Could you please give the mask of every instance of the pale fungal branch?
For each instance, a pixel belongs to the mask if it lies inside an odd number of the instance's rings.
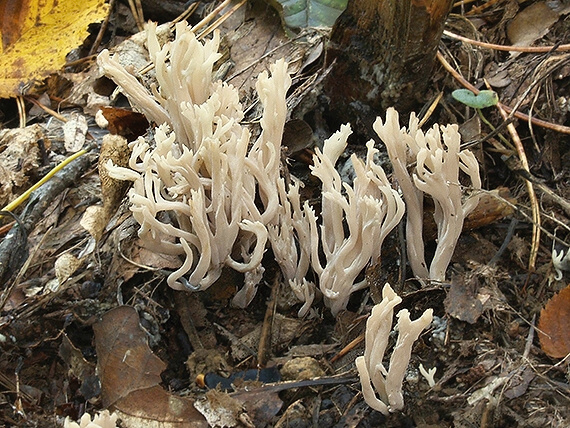
[[[277,223],[268,227],[271,245],[275,258],[281,269],[285,280],[289,285],[296,296],[303,304],[298,313],[299,317],[304,317],[308,312],[315,297],[315,285],[305,278],[309,270],[311,253],[310,228],[307,217],[301,207],[299,190],[302,183],[294,179],[287,193],[285,189],[285,181],[281,178],[278,182],[279,187],[278,191],[280,203],[279,216]]]
[[[219,35],[200,43],[185,23],[178,23],[174,40],[161,46],[155,24],[147,25],[147,42],[150,58],[155,68],[157,85],[149,91],[105,52],[98,61],[106,73],[118,83],[132,102],[158,125],[153,136],[131,142],[132,153],[128,169],[107,164],[111,177],[134,181],[129,194],[133,216],[140,223],[139,235],[143,243],[157,251],[180,256],[181,266],[169,275],[168,284],[175,289],[204,290],[220,277],[223,268],[227,266],[245,274],[244,285],[234,298],[233,304],[243,308],[250,302],[263,275],[262,258],[269,242],[286,281],[303,305],[298,314],[304,317],[317,294],[316,286],[306,278],[312,268],[325,302],[334,315],[345,308],[352,293],[367,286],[359,277],[368,263],[379,263],[383,240],[403,217],[405,206],[397,191],[393,189],[382,168],[373,161],[376,150],[370,140],[365,160],[350,157],[355,173],[353,185],[344,184],[334,166],[346,147],[351,130],[347,124],[325,142],[322,151],[317,150],[311,173],[322,182],[322,208],[318,218],[311,206],[300,201],[298,181],[287,184],[281,173],[281,144],[287,115],[286,94],[291,84],[286,62],[279,60],[259,76],[256,89],[263,107],[260,136],[252,143],[250,129],[241,124],[244,114],[237,89],[226,83],[213,80],[213,66],[218,57]],[[385,125],[379,120],[373,126],[386,143],[408,207],[408,243],[412,265],[417,275],[441,278],[456,238],[456,218],[462,218],[474,202],[462,203],[457,173],[460,169],[468,174],[477,188],[477,161],[467,152],[451,152],[459,144],[452,127],[444,128],[443,145],[438,127],[422,134],[413,115],[409,131],[399,129],[397,112],[389,109]],[[423,258],[422,221],[423,191],[434,186],[430,194],[438,204],[436,218],[440,226],[436,256],[429,272]],[[411,156],[419,164],[413,177],[407,173],[407,164]],[[455,167],[450,164],[447,157],[456,159]],[[393,139],[406,144],[390,144]]]
[[[322,219],[318,219],[307,203],[301,205],[298,182],[287,187],[281,172],[281,141],[287,115],[286,94],[291,84],[286,62],[280,60],[270,67],[271,77],[266,71],[260,74],[256,87],[263,109],[260,137],[250,146],[250,131],[240,124],[244,114],[236,89],[222,82],[212,82],[213,63],[218,59],[219,34],[201,44],[184,23],[176,25],[176,39],[160,47],[154,24],[147,27],[149,55],[155,66],[158,87],[150,93],[106,53],[99,61],[106,72],[121,85],[124,92],[152,121],[163,122],[155,132],[153,146],[141,138],[131,144],[132,154],[128,168],[119,168],[109,164],[108,169],[114,178],[133,180],[134,184],[129,194],[133,215],[140,225],[139,235],[143,242],[164,253],[179,255],[183,264],[168,277],[168,284],[175,289],[204,290],[220,277],[224,265],[246,274],[245,284],[234,298],[234,305],[245,307],[252,299],[263,272],[261,261],[268,241],[288,283],[297,297],[304,303],[299,312],[300,317],[307,313],[315,296],[315,286],[305,278],[310,268],[316,273],[327,304],[335,314],[346,307],[351,293],[367,285],[364,281],[357,282],[357,277],[370,261],[378,262],[383,240],[403,216],[404,205],[396,191],[392,189],[382,168],[373,162],[376,151],[370,141],[366,161],[351,157],[357,176],[352,187],[344,184],[335,168],[336,161],[345,148],[350,129],[347,125],[329,139],[315,159],[314,175],[321,180],[323,188]]]
[[[436,383],[434,378],[437,368],[435,367],[432,368],[427,370],[424,368],[423,364],[419,363],[419,371],[422,376],[426,379],[430,388],[434,387]]]
[[[364,355],[356,358],[355,363],[359,373],[364,398],[368,405],[374,409],[386,415],[394,411],[403,409],[404,404],[402,390],[405,373],[409,364],[413,344],[418,338],[422,331],[431,324],[433,309],[427,309],[420,318],[411,322],[408,310],[404,309],[397,314],[398,322],[395,328],[398,332],[397,342],[392,352],[388,369],[384,368],[383,361],[392,325],[394,307],[402,301],[387,283],[382,290],[383,300],[378,304],[374,306],[366,324],[365,343],[365,350]]]
[[[566,252],[563,248],[557,249],[553,248],[551,256],[554,269],[555,269],[555,275],[554,280],[558,281],[562,280],[564,275],[562,271],[566,271],[570,270],[570,249],[566,249]]]
[[[426,279],[430,276],[424,254],[423,227],[423,207],[424,197],[422,192],[415,187],[413,180],[408,171],[407,166],[417,155],[419,147],[414,136],[418,131],[417,127],[419,122],[413,112],[410,117],[409,131],[404,128],[400,129],[398,114],[392,109],[388,109],[385,123],[378,117],[372,127],[385,145],[392,164],[394,175],[402,192],[406,207],[406,243],[409,263],[415,276],[421,279]]]
[[[356,177],[351,185],[344,183],[334,166],[346,147],[351,128],[345,124],[325,142],[322,150],[316,149],[312,174],[322,182],[321,213],[319,217],[308,202],[301,203],[300,182],[293,177],[286,182],[281,173],[281,145],[287,113],[286,94],[291,84],[285,61],[280,60],[259,76],[256,88],[263,107],[260,136],[252,144],[250,130],[241,123],[244,116],[237,89],[221,81],[213,81],[213,66],[218,57],[219,34],[201,44],[185,23],[178,23],[175,40],[160,46],[155,25],[147,26],[149,54],[154,64],[158,86],[149,91],[105,52],[98,61],[107,74],[119,84],[133,104],[158,125],[152,136],[129,143],[132,150],[128,169],[106,163],[110,177],[134,182],[129,192],[130,208],[137,223],[141,241],[155,251],[180,257],[180,267],[169,275],[167,282],[173,289],[204,290],[220,277],[225,266],[245,274],[244,284],[234,297],[232,304],[243,308],[250,303],[263,276],[262,259],[269,243],[286,282],[302,304],[298,316],[306,316],[318,292],[317,287],[307,279],[312,270],[326,304],[334,315],[345,309],[352,293],[368,285],[358,277],[368,264],[380,262],[382,242],[404,216],[405,204],[373,157],[378,151],[370,140],[364,160],[350,156]],[[437,126],[425,134],[418,129],[418,121],[412,116],[409,131],[399,128],[397,112],[388,110],[385,126],[379,118],[373,127],[387,145],[397,178],[408,206],[408,247],[414,272],[422,278],[443,276],[465,215],[476,205],[476,199],[463,201],[458,176],[460,170],[468,175],[474,188],[480,188],[477,162],[469,152],[459,152],[459,140],[456,127],[442,128],[443,142]],[[403,407],[402,384],[414,342],[431,321],[431,309],[412,322],[406,309],[398,312],[398,338],[387,370],[382,362],[392,328],[393,308],[402,301],[387,284],[383,291],[383,301],[374,307],[367,323],[365,353],[356,360],[365,399],[372,407],[386,414]],[[423,193],[428,193],[437,204],[435,216],[438,223],[438,251],[429,271],[423,258],[422,217]],[[414,175],[407,174],[407,165],[411,158],[418,163]],[[411,251],[410,244],[416,244],[416,254]]]
[[[116,428],[116,422],[118,418],[116,413],[110,414],[109,410],[104,410],[96,415],[92,418],[90,414],[86,412],[82,416],[80,420],[79,424],[73,421],[68,417],[65,418],[64,423],[64,428]]]

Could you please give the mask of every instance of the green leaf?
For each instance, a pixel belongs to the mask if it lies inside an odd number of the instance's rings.
[[[336,20],[345,9],[347,4],[348,0],[269,0],[279,11],[285,26],[291,29],[303,28],[312,27],[310,28],[321,27],[332,27]]]
[[[452,97],[458,101],[470,107],[480,109],[496,105],[498,102],[498,97],[497,93],[491,90],[482,90],[476,96],[472,91],[465,89],[459,89],[452,92]]]

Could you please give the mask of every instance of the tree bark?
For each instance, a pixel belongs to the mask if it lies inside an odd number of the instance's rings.
[[[346,122],[346,115],[365,121],[392,106],[404,113],[408,112],[423,100],[433,69],[439,41],[443,32],[444,24],[454,0],[349,0],[346,10],[339,18],[333,28],[330,45],[327,51],[327,63],[336,62],[325,83],[325,92],[330,99],[331,113],[337,112],[340,120]]]

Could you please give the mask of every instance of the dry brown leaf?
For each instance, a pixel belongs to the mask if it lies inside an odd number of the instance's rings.
[[[289,72],[295,74],[301,67],[304,59],[310,51],[306,43],[290,43],[284,31],[279,24],[279,17],[261,3],[259,3],[246,12],[246,19],[244,23],[236,20],[236,27],[225,36],[230,47],[230,54],[233,66],[227,78],[228,82],[240,90],[240,93],[247,94],[254,86],[259,73],[269,68],[269,64],[274,63],[277,58],[285,58],[289,65]],[[271,52],[271,55],[263,55]]]
[[[0,46],[0,98],[7,98],[28,93],[28,89],[34,82],[42,80],[52,73],[57,71],[65,64],[66,56],[70,51],[80,45],[88,34],[87,27],[92,23],[100,21],[107,15],[108,7],[104,0],[85,0],[78,2],[74,0],[0,0],[0,37],[2,42]]]
[[[475,275],[467,279],[464,275],[457,275],[452,279],[450,289],[444,303],[445,307],[446,313],[460,320],[473,324],[477,321],[483,311],[483,305],[481,301],[477,299],[477,292],[481,285]]]
[[[145,134],[150,125],[145,116],[141,113],[122,108],[105,106],[100,109],[102,115],[106,122],[106,126],[109,130],[111,134],[125,137],[128,141],[132,141]]]
[[[540,343],[543,351],[552,358],[563,358],[570,353],[570,284],[568,286],[550,299],[542,310],[538,326]]]
[[[518,202],[515,198],[511,196],[509,189],[504,187],[499,188],[481,193],[479,202],[477,206],[466,218],[463,226],[464,230],[471,230],[483,227],[511,216],[514,212],[513,206]]]
[[[507,28],[507,34],[512,44],[516,46],[529,46],[549,32],[553,24],[558,20],[560,16],[569,13],[569,6],[562,4],[549,4],[549,2],[536,2],[527,7],[516,15],[514,19],[509,24]]]
[[[121,306],[108,311],[101,321],[94,325],[95,341],[98,359],[97,366],[101,384],[101,397],[105,407],[113,406],[125,426],[175,428],[173,427],[204,428],[209,425],[193,406],[193,400],[168,393],[161,385],[161,373],[167,365],[153,353],[147,343],[147,336],[140,326],[138,313],[133,307]]]

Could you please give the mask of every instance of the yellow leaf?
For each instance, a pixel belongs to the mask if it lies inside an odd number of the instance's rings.
[[[65,63],[65,59],[70,50],[79,46],[88,35],[87,28],[89,24],[100,21],[106,16],[108,7],[103,0],[0,0],[0,98],[13,97],[27,93],[25,88],[59,70]]]

